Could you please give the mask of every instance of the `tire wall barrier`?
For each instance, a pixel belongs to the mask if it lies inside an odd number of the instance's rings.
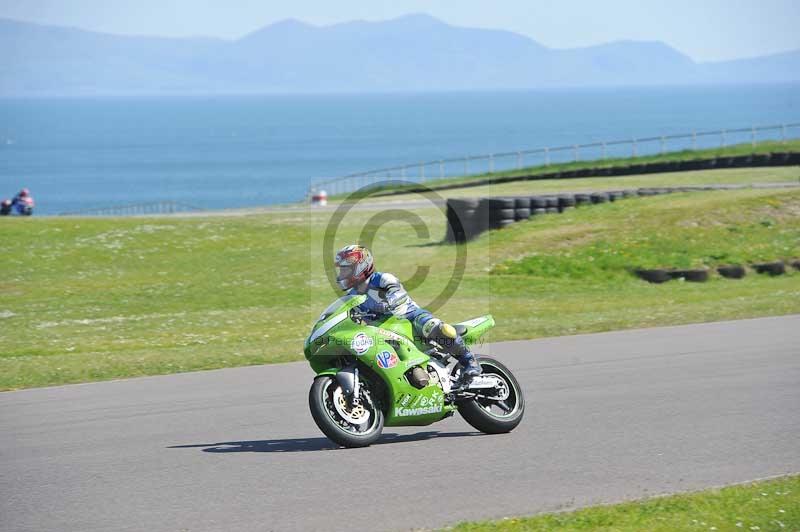
[[[763,167],[768,166],[800,166],[800,152],[771,152],[773,153],[732,156],[724,156],[702,159],[679,161],[666,161],[604,167],[587,168],[576,170],[552,171],[554,172],[477,179],[466,183],[447,184],[433,187],[434,190],[444,190],[531,180],[580,178],[595,177],[608,177],[645,174],[728,168]],[[428,190],[428,188],[418,189],[411,187],[396,191],[392,191],[380,195],[391,195]],[[537,208],[531,205],[531,209]]]
[[[453,198],[447,200],[447,225],[446,242],[462,243],[473,239],[487,230],[505,228],[513,223],[548,214],[561,213],[574,208],[624,200],[629,198],[654,196],[676,192],[685,192],[715,190],[727,190],[733,188],[722,186],[684,186],[674,187],[642,188],[603,192],[512,197],[498,197],[459,199]]]
[[[743,264],[729,264],[727,265],[720,265],[715,268],[677,269],[658,268],[654,269],[636,269],[631,271],[641,279],[656,284],[661,284],[673,279],[678,279],[683,281],[700,283],[708,281],[714,269],[722,278],[731,279],[743,279],[747,274],[747,270]],[[786,274],[788,265],[800,271],[800,259],[794,259],[787,263],[782,260],[750,264],[751,269],[759,274],[765,274],[771,276],[777,276]]]

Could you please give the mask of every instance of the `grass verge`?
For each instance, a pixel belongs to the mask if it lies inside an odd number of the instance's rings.
[[[684,531],[716,531],[723,532],[800,530],[800,476],[791,476],[777,479],[699,492],[661,497],[606,506],[593,507],[567,513],[559,513],[475,523],[463,523],[449,529],[459,532],[482,532],[573,531],[588,530],[621,532],[646,530],[651,532]]]
[[[323,249],[323,235],[330,230],[330,213],[311,210],[236,217],[83,219],[65,218],[11,218],[0,223],[0,238],[9,252],[3,254],[0,281],[0,390],[246,365],[301,360],[302,342],[318,313],[337,295],[324,276],[332,253]],[[800,256],[800,190],[742,190],[680,194],[636,199],[578,209],[561,215],[544,216],[485,234],[464,248],[435,244],[445,233],[444,216],[436,207],[414,210],[430,233],[417,235],[404,220],[385,222],[391,211],[353,209],[336,232],[334,247],[365,239],[364,227],[378,228],[371,244],[379,269],[409,280],[421,266],[427,273],[423,281],[407,284],[414,298],[426,307],[450,282],[457,251],[467,251],[462,283],[436,314],[455,322],[491,311],[499,323],[486,340],[494,341],[795,313],[800,312],[800,271],[773,278],[751,274],[739,282],[715,278],[703,284],[672,282],[656,286],[635,279],[624,267],[667,262],[675,266],[737,260],[770,260]]]

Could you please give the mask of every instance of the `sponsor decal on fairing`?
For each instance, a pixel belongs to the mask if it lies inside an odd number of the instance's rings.
[[[427,407],[403,408],[395,408],[395,415],[399,417],[415,416],[422,415],[438,413],[442,413],[443,406],[441,404]]]
[[[430,397],[424,396],[418,396],[411,404],[409,408],[404,405],[395,408],[395,415],[399,417],[403,417],[442,413],[444,396],[441,392],[435,391]]]
[[[350,346],[353,351],[358,355],[362,355],[368,351],[373,345],[373,341],[370,337],[363,333],[358,333],[353,339]]]
[[[388,369],[392,368],[396,366],[399,360],[396,354],[392,352],[388,351],[381,351],[376,357],[377,363],[380,368],[384,369]]]
[[[405,338],[393,332],[384,329],[378,328],[376,332],[380,335],[392,340],[400,341],[404,341]]]

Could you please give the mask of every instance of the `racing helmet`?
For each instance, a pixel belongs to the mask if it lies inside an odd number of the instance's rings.
[[[336,280],[339,287],[344,291],[348,290],[365,281],[371,276],[374,271],[374,266],[372,254],[367,248],[359,245],[349,245],[344,247],[337,252],[334,260],[336,269],[337,276]]]

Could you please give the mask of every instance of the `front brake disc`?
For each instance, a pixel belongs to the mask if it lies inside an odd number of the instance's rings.
[[[350,405],[343,393],[341,387],[337,387],[333,394],[333,405],[337,413],[347,422],[354,425],[362,425],[368,421],[370,417],[370,411],[365,408],[362,403],[355,405]]]

